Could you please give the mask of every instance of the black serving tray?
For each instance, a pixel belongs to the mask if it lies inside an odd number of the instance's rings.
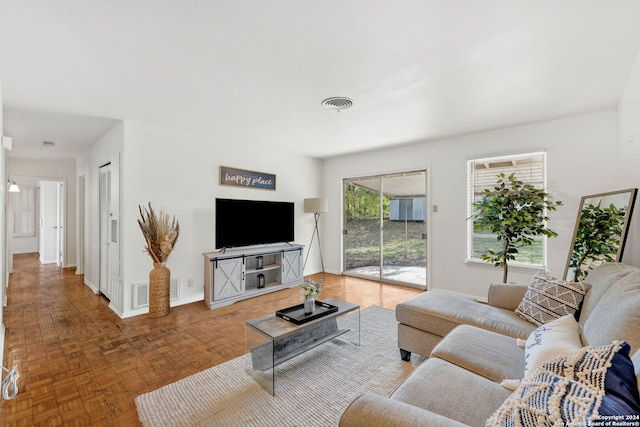
[[[301,304],[276,311],[276,316],[295,324],[300,325],[338,311],[338,307],[321,301],[315,300],[315,310],[313,314],[304,314],[304,304]]]

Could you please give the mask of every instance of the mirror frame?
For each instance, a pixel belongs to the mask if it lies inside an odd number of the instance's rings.
[[[628,207],[625,214],[620,237],[620,242],[618,246],[618,250],[615,257],[615,262],[620,262],[622,258],[625,245],[628,233],[628,227],[633,211],[638,190],[636,187],[622,190],[583,196],[581,199],[580,206],[578,211],[572,240],[570,245],[564,273],[563,279],[567,281],[567,276],[569,272],[571,259],[574,249],[580,221],[581,215],[585,205],[585,201],[592,198],[599,198],[626,193],[628,193],[629,197],[626,206]]]

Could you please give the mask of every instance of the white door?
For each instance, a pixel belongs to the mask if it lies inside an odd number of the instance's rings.
[[[40,198],[40,257],[40,262],[44,264],[57,263],[58,256],[57,255],[58,225],[58,183],[53,181],[41,181]]]
[[[110,224],[109,215],[111,211],[111,172],[110,163],[101,167],[99,171],[99,222],[100,234],[99,281],[98,288],[100,292],[110,299],[112,295],[109,283],[109,255],[110,233]]]
[[[55,225],[56,233],[56,262],[58,267],[62,268],[64,265],[64,239],[65,231],[63,228],[64,208],[65,204],[64,189],[65,191],[63,182],[58,182],[56,186],[56,227]]]
[[[119,165],[122,163],[121,154],[110,165],[109,183],[110,183],[108,199],[109,200],[108,223],[109,231],[108,254],[108,286],[110,294],[110,305],[119,311],[124,311],[119,254],[119,221],[120,169]]]
[[[85,176],[80,176],[77,180],[77,218],[76,231],[77,235],[76,248],[77,265],[75,273],[79,275],[84,274],[85,246],[84,242],[85,236]]]

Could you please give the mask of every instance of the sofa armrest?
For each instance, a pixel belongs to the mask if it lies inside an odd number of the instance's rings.
[[[444,427],[464,427],[466,425],[451,419],[421,408],[413,406],[403,402],[376,395],[368,394],[364,394],[355,399],[344,412],[340,420],[339,427],[352,427],[356,426],[373,427],[417,426]]]
[[[527,285],[508,284],[500,283],[495,283],[490,286],[488,293],[488,304],[492,306],[509,310],[515,310],[523,298],[528,288]]]

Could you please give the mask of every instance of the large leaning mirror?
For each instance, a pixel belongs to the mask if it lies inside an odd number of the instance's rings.
[[[628,230],[628,225],[632,214],[637,192],[637,188],[584,196],[583,195],[578,212],[575,229],[565,270],[564,279],[572,281],[583,280],[592,268],[604,262],[615,261],[619,262],[622,258],[624,248]]]

